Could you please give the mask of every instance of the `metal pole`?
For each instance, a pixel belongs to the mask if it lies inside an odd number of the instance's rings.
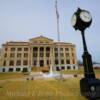
[[[62,71],[61,66],[61,62],[60,49],[60,34],[59,21],[59,15],[58,11],[57,0],[55,2],[56,13],[57,21],[57,27],[58,39],[58,61],[60,69],[60,75],[62,78]]]
[[[95,78],[95,75],[93,69],[92,58],[90,54],[88,52],[86,43],[85,39],[85,35],[84,31],[81,31],[81,32],[83,43],[84,52],[82,56],[83,60],[84,70],[84,76],[87,78]]]

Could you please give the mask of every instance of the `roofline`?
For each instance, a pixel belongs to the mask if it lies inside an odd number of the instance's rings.
[[[36,39],[42,37],[46,38],[53,41],[53,39],[46,37],[42,35],[40,35],[40,36],[29,39],[30,40]]]

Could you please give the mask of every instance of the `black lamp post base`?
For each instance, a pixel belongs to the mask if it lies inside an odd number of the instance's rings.
[[[84,52],[82,56],[83,60],[84,69],[84,73],[86,78],[95,78],[95,74],[93,69],[92,58],[90,54],[86,51],[87,52]]]
[[[100,80],[99,80],[95,78],[82,78],[80,81],[80,90],[81,88],[80,92],[81,90],[81,95],[87,97],[85,98],[89,98],[91,100],[97,100],[99,98],[100,100]]]

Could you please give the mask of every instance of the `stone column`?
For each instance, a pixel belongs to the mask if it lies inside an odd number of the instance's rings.
[[[47,66],[46,61],[46,47],[44,47],[44,52],[43,50],[44,56],[44,67],[46,67]]]
[[[51,46],[50,49],[50,64],[54,70],[54,57],[53,52],[54,54],[53,46]]]
[[[37,67],[40,67],[40,47],[38,47],[37,58]]]
[[[32,63],[33,53],[33,49],[30,45],[29,50],[28,55],[29,53],[28,58],[28,64],[30,67],[34,67],[31,65],[33,65]]]

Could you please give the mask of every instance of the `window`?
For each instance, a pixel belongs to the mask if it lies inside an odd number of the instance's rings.
[[[4,57],[7,57],[7,53],[6,54],[5,52]]]
[[[47,46],[46,51],[50,51],[50,47],[48,47]]]
[[[58,60],[55,60],[55,64],[58,64]]]
[[[64,57],[64,53],[61,53],[61,57]]]
[[[7,51],[7,48],[5,48],[5,51]]]
[[[49,65],[49,60],[47,60],[47,65]]]
[[[12,59],[9,63],[9,66],[14,66],[14,61]]]
[[[61,51],[63,51],[63,48],[60,48]]]
[[[64,64],[64,60],[61,60],[61,64]]]
[[[35,59],[33,62],[34,67],[35,66],[37,65],[37,61]]]
[[[2,72],[5,72],[5,68],[4,69],[3,67]]]
[[[38,51],[38,49],[39,48],[35,47],[34,46],[33,51]]]
[[[17,57],[20,58],[21,58],[22,54],[21,56],[21,53],[17,53]]]
[[[16,68],[16,71],[20,71],[20,68]]]
[[[14,46],[12,49],[11,47],[11,51],[15,51],[15,50]]]
[[[28,65],[28,60],[24,60],[23,63],[23,65]]]
[[[17,60],[16,65],[19,66],[21,65],[21,60]]]
[[[66,60],[66,64],[70,64],[70,60],[68,60],[70,59]]]
[[[72,51],[75,49],[71,48]]]
[[[24,47],[24,51],[28,51],[28,50],[27,46],[25,49]]]
[[[33,53],[33,57],[37,57],[37,53]]]
[[[69,57],[69,53],[66,53],[66,57]]]
[[[46,53],[46,57],[50,57],[50,53]]]
[[[73,64],[75,64],[75,60],[74,59],[72,60]]]
[[[67,66],[67,69],[71,69],[71,67],[69,66]]]
[[[74,57],[74,53],[72,53],[72,57]]]
[[[24,53],[24,57],[28,57],[28,53]]]
[[[61,69],[64,70],[66,68],[63,66],[61,66]]]
[[[58,57],[58,53],[55,53],[55,57]]]
[[[21,72],[28,72],[28,68],[23,68],[23,71]]]
[[[18,51],[22,51],[22,48],[17,48]]]
[[[75,69],[75,66],[73,66],[73,69]]]
[[[3,64],[3,66],[6,66],[6,61],[4,61]]]
[[[58,48],[53,49],[56,51],[58,51]]]
[[[14,52],[13,54],[12,52],[10,55],[11,58],[15,56]]]
[[[42,47],[40,47],[40,51],[44,52],[42,51],[44,51],[44,48]]]
[[[44,56],[43,53],[40,53],[40,57],[43,57]]]
[[[9,72],[13,72],[13,68],[9,68]]]
[[[65,51],[69,51],[69,48],[65,48]]]

